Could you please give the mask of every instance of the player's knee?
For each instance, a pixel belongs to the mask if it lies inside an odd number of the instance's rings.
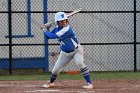
[[[77,65],[79,68],[83,68],[87,66],[83,63],[78,63]]]

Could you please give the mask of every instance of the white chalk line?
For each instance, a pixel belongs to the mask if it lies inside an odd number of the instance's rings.
[[[79,91],[73,91],[75,90],[71,91],[73,90],[68,91],[56,90],[34,90],[32,91],[23,91],[26,92],[31,92],[29,93],[34,92],[58,92],[58,91],[62,93],[62,92],[65,93],[69,93],[73,92],[80,93],[97,93],[94,91],[81,91],[83,90]]]
[[[58,91],[62,93],[69,93],[73,92],[80,93],[97,93],[94,91],[89,91],[81,90],[77,91],[75,90],[65,91],[61,90],[57,89],[59,90],[56,90],[52,89],[54,90],[47,89],[45,90],[37,90],[27,91],[23,91],[27,93],[31,93],[44,92],[58,92]],[[0,87],[14,87],[19,86],[17,85],[0,85]],[[22,87],[40,87],[37,85],[25,85],[27,86],[23,85],[25,86],[20,85]]]
[[[61,90],[35,90],[33,91],[23,91],[26,92],[56,92]]]
[[[19,85],[0,85],[0,87],[17,87]],[[36,85],[25,85],[27,86],[23,85],[24,86],[20,85],[22,87],[39,87]]]

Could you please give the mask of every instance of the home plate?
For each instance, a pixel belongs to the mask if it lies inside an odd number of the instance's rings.
[[[27,92],[56,92],[61,90],[34,90],[32,91],[24,91]]]

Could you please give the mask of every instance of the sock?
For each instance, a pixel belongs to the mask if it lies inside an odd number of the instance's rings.
[[[81,70],[81,71],[83,75],[86,82],[92,84],[90,79],[90,75],[89,71],[87,67],[86,67],[82,69]]]
[[[50,80],[51,84],[52,83],[56,80],[57,76],[58,75],[52,74]]]

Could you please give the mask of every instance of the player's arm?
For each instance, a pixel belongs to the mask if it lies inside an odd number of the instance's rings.
[[[61,37],[63,35],[69,30],[70,26],[69,25],[65,27],[64,27],[58,32],[55,34],[59,37]]]
[[[50,39],[55,39],[59,37],[54,33],[47,31],[43,33]]]
[[[58,38],[57,34],[55,33],[55,29],[57,28],[55,28],[51,31],[48,30],[48,28],[46,32],[44,32],[44,35],[48,37],[48,39],[54,39]]]
[[[51,32],[50,30],[51,24],[47,24],[46,26],[47,28],[45,33],[44,31],[44,35],[48,37],[48,39],[54,39],[58,37],[54,32],[55,32],[55,27]]]
[[[55,29],[50,32],[48,31],[44,32],[45,36],[46,34],[48,38],[51,39],[59,38],[60,37],[64,34],[69,30],[70,26],[67,26],[65,27],[58,32],[57,33],[53,33],[55,32]]]

